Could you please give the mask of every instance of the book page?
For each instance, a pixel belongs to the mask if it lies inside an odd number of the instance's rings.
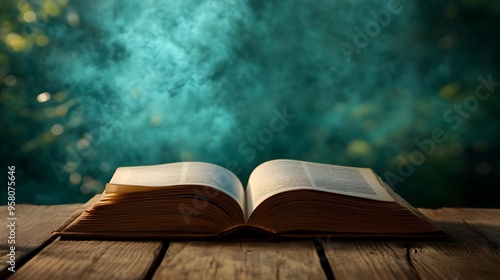
[[[121,167],[116,170],[110,182],[106,187],[106,193],[121,193],[143,191],[147,190],[151,187],[161,187],[181,185],[200,185],[212,187],[225,193],[237,201],[240,205],[245,213],[245,196],[244,189],[240,181],[233,173],[226,169],[216,165],[202,162],[182,162],[176,163],[146,166],[126,167]],[[214,195],[211,191],[207,196]]]
[[[311,189],[383,201],[394,201],[394,199],[388,192],[386,188],[382,186],[377,177],[371,169],[367,168],[358,168],[291,160],[273,160],[260,165],[254,170],[250,176],[246,192],[247,194],[247,212],[249,217],[253,210],[263,201],[271,196],[281,192],[300,189]]]

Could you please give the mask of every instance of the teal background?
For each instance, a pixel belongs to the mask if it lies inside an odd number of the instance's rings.
[[[230,168],[245,184],[251,170],[264,161],[285,158],[344,165],[371,167],[410,203],[420,207],[500,207],[499,109],[500,75],[500,3],[496,1],[469,0],[465,1],[277,1],[243,0],[127,1],[7,0],[0,9],[0,52],[1,162],[7,179],[7,166],[16,165],[17,203],[51,204],[81,202],[100,192],[118,166],[155,164],[191,160],[211,162]],[[7,203],[5,186],[1,190],[2,204]]]

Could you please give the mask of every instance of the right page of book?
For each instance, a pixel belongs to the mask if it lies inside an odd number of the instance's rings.
[[[359,168],[325,164],[307,162],[294,160],[272,160],[264,163],[255,168],[250,177],[246,191],[247,197],[247,212],[248,217],[258,205],[271,196],[286,191],[304,189],[311,189],[351,196],[360,197],[382,201],[395,201],[384,186],[383,187],[375,173],[370,168]]]

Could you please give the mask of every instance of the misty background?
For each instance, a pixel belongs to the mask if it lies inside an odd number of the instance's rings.
[[[399,1],[295,0],[285,1],[239,0],[128,1],[8,0],[0,8],[0,52],[1,162],[7,179],[7,166],[16,166],[16,203],[49,204],[83,202],[102,191],[117,167],[187,161],[206,161],[230,168],[245,184],[252,169],[264,161],[281,158],[372,168],[409,202],[418,207],[500,207],[500,124],[500,53],[500,3],[496,1]],[[4,186],[1,203],[6,203]]]

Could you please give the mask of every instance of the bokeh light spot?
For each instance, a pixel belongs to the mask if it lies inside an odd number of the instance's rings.
[[[17,81],[16,77],[12,75],[9,75],[4,78],[4,82],[7,86],[11,86],[11,87],[15,85]]]
[[[347,149],[347,153],[350,155],[358,156],[359,155],[366,155],[370,153],[371,153],[372,148],[371,147],[366,141],[360,140],[355,140],[350,142]]]
[[[456,82],[455,82],[448,84],[441,88],[440,93],[441,97],[448,99],[452,98],[453,97],[459,92],[461,87],[460,83]]]
[[[6,36],[4,42],[5,40],[6,45],[8,45],[13,51],[18,52],[22,51],[27,48],[28,42],[24,37],[18,34],[14,33],[11,33]]]
[[[55,2],[49,1],[44,1],[42,7],[44,13],[51,16],[55,16],[59,15],[61,10],[60,9],[59,4],[58,6]]]
[[[25,12],[29,10],[30,10],[31,7],[29,3],[25,1],[18,1],[17,6],[17,7],[20,12]]]
[[[38,46],[43,47],[48,45],[49,41],[50,41],[48,36],[41,34],[42,35],[37,35],[35,42]]]
[[[72,174],[71,172],[70,179],[69,177],[71,183],[74,185],[76,185],[80,183],[81,181],[81,174],[77,172],[73,172]]]
[[[37,18],[36,14],[32,11],[30,10],[23,13],[23,18],[25,22],[30,23],[34,22]]]
[[[58,102],[63,102],[67,97],[67,93],[66,93],[62,91],[57,93],[54,96],[54,100]]]
[[[68,111],[68,108],[65,106],[63,105],[58,106],[55,110],[55,112],[56,116],[61,117],[67,116],[66,115]]]
[[[86,138],[80,138],[77,142],[77,144],[76,145],[79,150],[83,150],[87,149],[90,145],[90,143],[88,139]]]
[[[111,171],[111,167],[110,163],[106,162],[102,162],[99,167],[100,171],[104,173],[110,172]]]
[[[51,127],[51,132],[52,134],[58,136],[56,135],[61,135],[64,131],[64,130],[63,126],[59,124],[56,124]]]
[[[157,127],[161,125],[162,121],[161,117],[157,115],[155,115],[150,118],[150,125],[153,127]]]
[[[69,11],[66,16],[66,19],[69,25],[73,27],[76,27],[80,25],[80,18],[77,12],[73,11]]]
[[[41,103],[49,101],[51,97],[51,94],[48,92],[42,92],[44,93],[40,93],[37,97],[37,101]]]

